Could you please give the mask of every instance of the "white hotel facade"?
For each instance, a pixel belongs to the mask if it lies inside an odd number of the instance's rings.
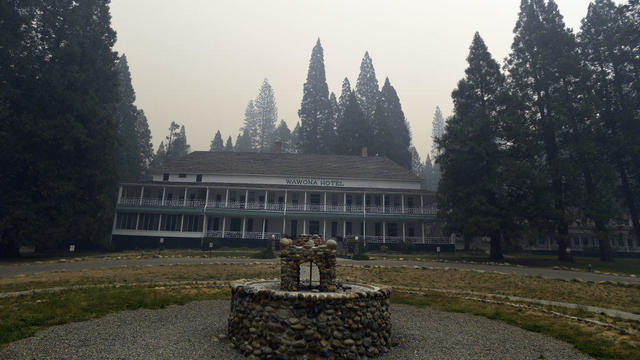
[[[150,179],[120,184],[112,235],[112,245],[117,248],[156,247],[161,239],[166,246],[199,247],[209,239],[217,239],[227,245],[249,246],[259,240],[273,238],[277,239],[284,235],[295,238],[302,234],[319,234],[324,238],[342,240],[357,236],[363,238],[369,247],[378,247],[384,244],[391,247],[402,241],[410,241],[420,248],[433,248],[439,245],[444,251],[455,247],[448,238],[442,238],[431,232],[436,212],[434,193],[421,189],[421,179],[387,158],[373,157],[272,153],[205,152],[197,151],[153,171]]]

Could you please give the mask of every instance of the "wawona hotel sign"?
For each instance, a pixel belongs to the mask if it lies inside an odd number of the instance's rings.
[[[342,180],[317,179],[311,178],[286,178],[286,185],[295,185],[312,186],[335,187],[343,187],[345,186]]]

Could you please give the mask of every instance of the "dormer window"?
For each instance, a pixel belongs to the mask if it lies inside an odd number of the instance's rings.
[[[169,181],[169,175],[168,173],[164,173],[163,176],[163,181]]]
[[[180,175],[179,173],[179,178],[186,178],[186,174],[181,173]]]
[[[196,178],[196,182],[202,182],[202,174],[197,174]]]

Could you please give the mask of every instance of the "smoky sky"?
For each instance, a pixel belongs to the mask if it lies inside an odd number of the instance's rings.
[[[118,35],[116,50],[127,55],[137,99],[135,104],[145,111],[152,132],[154,149],[166,135],[171,121],[185,125],[188,140],[193,150],[207,150],[216,131],[220,130],[224,139],[231,135],[234,142],[242,124],[245,107],[250,99],[254,99],[264,78],[268,79],[274,89],[280,118],[285,120],[291,129],[295,127],[311,51],[318,37],[322,41],[328,87],[339,97],[342,81],[346,75],[355,87],[363,54],[369,50],[380,86],[387,76],[397,91],[412,132],[413,143],[423,159],[431,148],[431,121],[437,104],[448,117],[453,107],[450,94],[464,74],[468,51],[474,32],[479,31],[496,60],[501,63],[509,53],[520,0],[381,1],[365,0],[330,0],[314,1],[292,0],[247,1],[243,0],[111,0],[112,24]],[[588,8],[589,0],[556,0],[567,25],[577,31]]]

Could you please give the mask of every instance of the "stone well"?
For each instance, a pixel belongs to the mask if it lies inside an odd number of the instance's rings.
[[[253,355],[261,359],[322,359],[360,359],[374,357],[389,350],[391,343],[391,323],[389,309],[390,290],[370,285],[343,283],[341,292],[310,292],[282,291],[278,280],[265,280],[236,285],[232,289],[231,314],[229,320],[229,338],[244,355]]]
[[[389,310],[390,289],[367,284],[351,283],[338,283],[336,279],[335,242],[330,240],[327,244],[320,244],[309,241],[303,246],[291,246],[291,241],[284,238],[281,242],[281,279],[253,281],[232,286],[231,312],[228,323],[229,340],[244,354],[255,359],[363,359],[372,358],[388,351],[391,345],[391,322]],[[319,278],[315,287],[313,281],[300,282],[300,265],[308,262],[318,266]]]

